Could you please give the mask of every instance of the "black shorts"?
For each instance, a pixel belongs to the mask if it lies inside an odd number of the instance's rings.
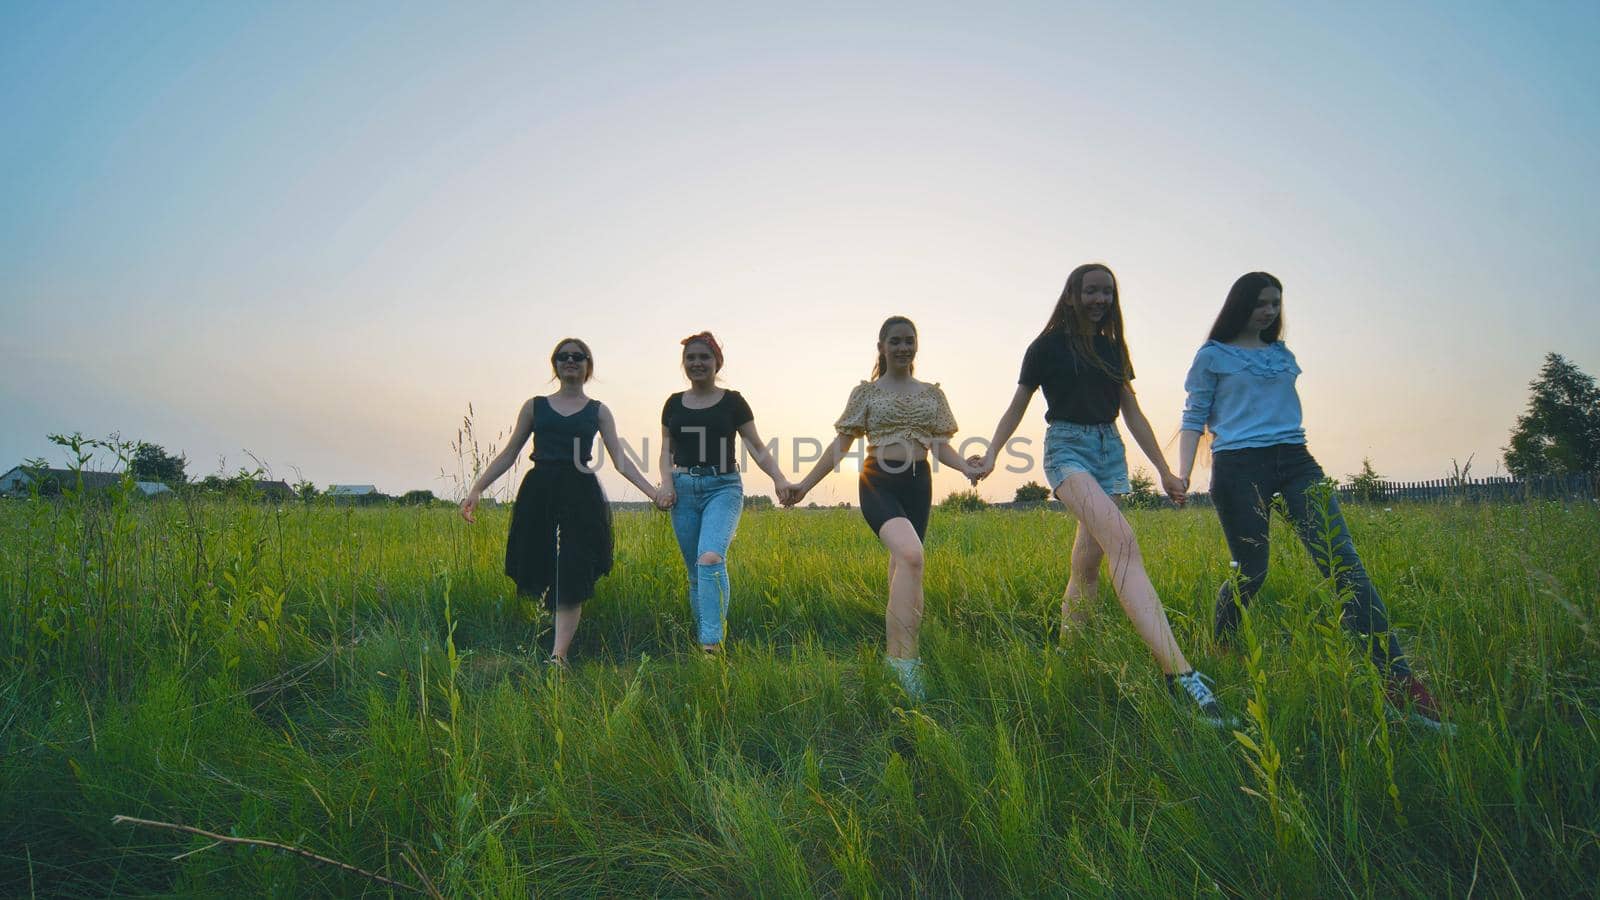
[[[881,463],[874,457],[867,457],[859,477],[859,498],[862,515],[876,535],[891,518],[907,518],[920,539],[925,540],[932,495],[931,476],[927,462]]]

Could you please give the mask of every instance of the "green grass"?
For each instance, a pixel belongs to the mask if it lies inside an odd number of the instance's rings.
[[[1170,704],[1154,665],[1104,587],[1099,617],[1056,654],[1055,628],[1073,522],[1058,511],[935,514],[930,533],[923,654],[930,667],[931,701],[911,709],[881,666],[885,555],[854,512],[747,513],[729,557],[735,592],[727,660],[704,660],[695,652],[677,550],[664,514],[619,515],[617,565],[587,609],[565,678],[537,664],[548,626],[499,573],[507,513],[487,510],[472,528],[446,510],[73,499],[0,503],[0,895],[384,893],[376,883],[280,853],[110,822],[117,813],[282,842],[420,886],[419,870],[446,895],[1191,895],[1591,895],[1600,860],[1599,514],[1591,503],[1347,510],[1359,546],[1417,661],[1461,730],[1449,739],[1386,721],[1373,672],[1338,626],[1337,601],[1285,527],[1275,526],[1274,570],[1252,623],[1253,650],[1228,655],[1209,639],[1210,606],[1228,561],[1214,514],[1203,510],[1130,514],[1181,643],[1236,712],[1258,703],[1241,739],[1195,726]]]

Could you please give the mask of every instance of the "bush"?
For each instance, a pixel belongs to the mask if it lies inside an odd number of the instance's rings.
[[[939,503],[939,509],[949,512],[972,512],[987,509],[989,505],[976,490],[954,491]]]
[[[1018,503],[1039,502],[1049,501],[1051,495],[1050,490],[1045,486],[1036,482],[1031,481],[1017,488],[1013,501]]]

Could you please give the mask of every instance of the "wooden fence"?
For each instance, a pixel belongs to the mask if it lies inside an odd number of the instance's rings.
[[[1518,502],[1532,500],[1600,500],[1600,473],[1551,476],[1524,480],[1496,477],[1459,479],[1451,478],[1411,482],[1381,482],[1377,488],[1367,493],[1347,484],[1341,485],[1337,492],[1341,504],[1357,503],[1390,504],[1398,502],[1434,503],[1441,502]],[[1210,507],[1210,495],[1203,493],[1190,495],[1191,504]]]
[[[1366,494],[1349,485],[1341,485],[1338,491],[1340,502],[1369,502],[1373,503],[1458,501],[1471,502],[1499,502],[1541,499],[1556,500],[1591,500],[1600,497],[1600,475],[1591,473],[1560,476],[1552,476],[1523,480],[1504,478],[1457,479],[1453,478],[1415,482],[1382,482],[1378,489]]]

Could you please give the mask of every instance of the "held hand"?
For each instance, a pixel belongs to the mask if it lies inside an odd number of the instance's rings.
[[[990,475],[994,468],[994,461],[991,455],[972,455],[968,460],[969,477],[975,484]]]
[[[1179,477],[1169,472],[1162,476],[1163,489],[1171,500],[1180,507],[1185,504],[1187,497],[1187,480]]]
[[[963,460],[960,469],[961,473],[966,477],[972,487],[976,487],[981,477],[980,472],[981,461],[980,457],[974,456]]]
[[[662,510],[669,510],[675,505],[676,497],[675,490],[671,485],[663,484],[657,491],[654,500],[656,507]]]
[[[459,512],[462,518],[470,524],[475,522],[475,510],[480,498],[479,493],[475,491],[470,493],[462,502],[459,508]]]
[[[785,498],[796,489],[794,483],[785,478],[781,478],[774,480],[774,492],[779,504],[787,506]]]

